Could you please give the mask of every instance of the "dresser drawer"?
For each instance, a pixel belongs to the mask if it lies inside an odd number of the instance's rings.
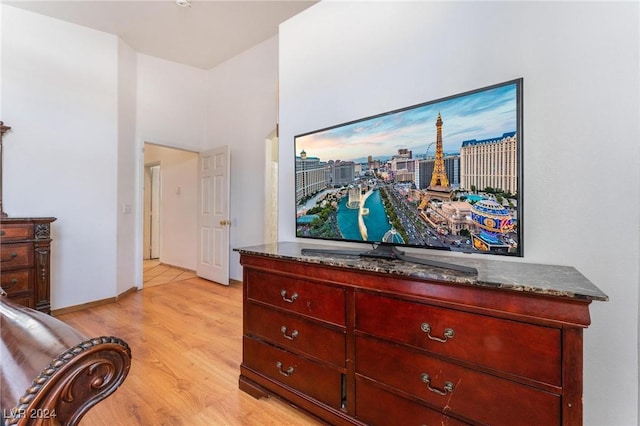
[[[453,358],[484,366],[557,386],[561,386],[561,331],[557,329],[528,324],[449,309],[377,296],[365,293],[356,293],[356,330],[361,331],[404,343]]]
[[[13,241],[18,240],[24,240],[33,239],[33,224],[12,224],[2,223],[0,226],[0,241],[5,242]]]
[[[0,287],[10,296],[24,292],[28,292],[32,290],[31,269],[23,270],[4,272],[0,275]]]
[[[30,243],[17,243],[13,244],[3,244],[0,248],[0,268],[3,269],[27,267],[32,266],[33,256],[33,245]]]
[[[410,400],[401,397],[382,389],[369,380],[357,375],[356,382],[356,417],[372,426],[400,425],[405,426],[464,426],[469,424],[460,421]]]
[[[555,425],[561,417],[561,396],[469,369],[422,354],[417,350],[367,337],[356,337],[356,373],[366,376],[412,395],[434,406],[486,424],[511,426],[515,424],[521,424],[522,419],[527,419],[527,424],[536,425]]]
[[[304,353],[308,355],[330,363],[340,368],[345,368],[345,332],[335,331],[310,321],[304,320],[297,316],[269,309],[249,302],[246,306],[245,326],[246,332],[272,342],[281,347]]]
[[[20,295],[18,296],[9,296],[10,299],[14,302],[20,305],[35,309],[35,304],[34,297],[29,295]]]
[[[245,274],[245,282],[247,294],[249,299],[269,304],[284,309],[341,326],[345,326],[345,293],[344,289],[328,286],[307,281],[302,277],[290,277],[253,270],[248,270]]]
[[[243,365],[289,387],[308,395],[317,400],[337,409],[341,409],[342,399],[342,374],[333,369],[295,355],[291,353],[274,347],[245,336],[243,340]]]

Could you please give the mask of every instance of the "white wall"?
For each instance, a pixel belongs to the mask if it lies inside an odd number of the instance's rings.
[[[640,235],[639,183],[640,179],[640,131],[639,4],[635,2],[321,2],[280,26],[280,240],[294,240],[293,135],[520,77],[524,77],[524,260],[528,262],[573,265],[610,296],[611,301],[592,303],[592,326],[585,331],[584,376],[585,425],[638,425],[638,326]]]
[[[262,243],[264,238],[264,226],[260,212],[264,205],[264,170],[265,140],[276,126],[276,102],[278,51],[277,36],[250,49],[209,71],[205,71],[144,55],[138,54],[137,132],[139,141],[198,151],[229,145],[231,159],[230,232],[230,277],[239,281],[242,277],[242,270],[233,248]],[[191,260],[187,255],[196,249],[196,234],[190,242],[191,225],[195,226],[196,208],[194,207],[193,222],[189,222],[186,212],[181,213],[182,226],[188,231],[179,238],[171,237],[164,221],[167,215],[163,214],[163,235],[162,262],[195,270],[195,251]],[[171,252],[167,252],[167,238],[172,239]],[[175,197],[175,187],[164,196]],[[168,205],[168,200],[163,199],[163,211]],[[163,195],[166,178],[163,171]]]
[[[2,5],[2,53],[6,59],[2,64],[2,119],[14,129],[5,140],[5,210],[13,217],[23,215],[58,216],[53,228],[52,281],[52,306],[54,310],[115,296],[141,282],[142,219],[143,147],[145,142],[196,151],[229,144],[232,161],[231,186],[231,247],[261,243],[264,232],[259,209],[263,206],[264,142],[276,125],[277,38],[266,41],[211,71],[206,71],[137,53],[116,37],[72,24]],[[190,228],[195,225],[196,208],[190,215],[179,204],[175,209],[178,218],[165,217],[188,231],[173,236],[170,230],[164,237],[176,244],[170,252],[163,252],[164,262],[194,270],[196,239]],[[230,277],[242,279],[236,253],[232,251]],[[196,188],[184,186],[182,196],[183,201]],[[36,167],[39,172],[26,175],[23,170]],[[38,196],[25,197],[27,192]]]
[[[230,147],[231,168],[231,180],[230,211],[231,215],[230,242],[232,248],[260,244],[264,241],[264,225],[262,212],[264,207],[265,152],[266,146],[265,140],[276,127],[276,100],[278,57],[278,42],[276,36],[250,49],[209,71],[210,110],[208,116],[208,128],[207,149],[226,145]],[[230,255],[230,279],[242,280],[242,271],[237,253],[232,251]]]
[[[2,80],[2,76],[3,72],[1,64],[2,64],[3,52],[3,31],[0,30],[0,120],[1,122],[3,116],[2,105],[2,85],[3,87]],[[0,7],[0,23],[2,22],[3,18],[3,12],[4,8]]]
[[[136,217],[134,213],[136,204],[136,152],[136,57],[136,52],[122,41],[118,39],[118,112],[117,195],[117,203],[115,207],[117,220],[117,253],[116,276],[116,294],[121,294],[136,285],[136,273],[140,273],[140,262],[135,249]]]
[[[197,151],[205,146],[207,122],[207,105],[209,101],[207,90],[207,71],[138,53],[137,64],[137,131],[141,146],[145,142]]]
[[[208,94],[207,93],[207,71],[142,54],[137,54],[136,128],[138,148],[136,156],[138,161],[136,191],[139,196],[136,202],[136,217],[138,221],[136,228],[137,249],[134,256],[142,263],[143,205],[143,191],[145,155],[149,154],[147,161],[154,156],[153,152],[143,154],[144,143],[149,143],[198,152],[204,148],[206,139]],[[163,180],[168,180],[173,189],[171,193],[163,194],[161,243],[161,261],[172,265],[195,270],[197,241],[196,230],[196,218],[197,208],[192,199],[197,189],[197,179],[190,175],[187,179],[186,174],[197,174],[197,162],[191,151],[189,161],[183,159],[179,161],[165,158],[168,168],[163,168]],[[175,176],[175,171],[186,164],[191,164],[191,169]],[[183,186],[180,196],[175,193],[177,185]],[[194,179],[191,186],[185,184],[185,180]],[[147,145],[152,152],[153,145]],[[141,271],[139,277],[141,282]]]
[[[118,197],[116,176],[118,169],[118,41],[116,37],[7,6],[1,4],[2,12],[2,120],[13,129],[4,140],[4,209],[11,217],[38,216],[54,216],[59,219],[52,224],[51,295],[52,310],[114,296],[116,289],[117,224],[116,209]]]
[[[197,248],[197,226],[196,222],[198,185],[197,176],[198,154],[193,152],[146,144],[145,149],[145,164],[160,164],[160,262],[192,270],[196,270]],[[137,258],[142,259],[139,253]]]
[[[264,232],[260,211],[264,204],[263,192],[265,139],[275,127],[278,50],[277,37],[266,41],[212,70],[206,71],[137,53],[113,36],[50,18],[2,5],[2,50],[5,60],[0,67],[3,120],[15,129],[7,137],[5,175],[5,210],[11,215],[55,215],[52,267],[52,307],[56,309],[114,296],[141,282],[142,219],[143,147],[145,142],[196,151],[229,144],[231,157],[231,247],[262,243]],[[195,256],[189,260],[188,254],[195,250],[195,237],[188,231],[175,238],[164,235],[177,244],[170,253],[163,252],[163,261],[190,269],[194,268]],[[236,253],[232,251],[230,277],[239,280],[242,274]],[[192,222],[184,211],[180,221],[186,229],[195,224],[195,208]],[[33,166],[41,168],[39,172],[23,177],[21,171]],[[40,195],[29,198],[21,195],[30,191]]]

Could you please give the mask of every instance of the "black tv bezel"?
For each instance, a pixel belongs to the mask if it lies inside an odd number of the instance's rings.
[[[459,252],[465,254],[491,255],[509,257],[524,257],[523,219],[524,215],[524,136],[523,128],[524,114],[523,92],[524,88],[524,78],[521,77],[447,96],[397,109],[381,113],[294,135],[293,140],[293,153],[294,165],[293,169],[294,211],[294,234],[296,239],[345,243],[354,243],[376,247],[389,246],[404,248],[413,248],[437,251]],[[517,218],[517,230],[518,242],[517,253],[508,253],[473,251],[453,251],[444,247],[413,244],[406,243],[400,244],[378,241],[367,241],[350,239],[328,238],[308,236],[298,236],[297,231],[297,204],[295,200],[296,182],[296,167],[295,162],[298,154],[296,148],[298,139],[306,136],[387,116],[417,108],[475,94],[484,91],[490,90],[507,85],[516,85],[516,118],[517,150],[516,156],[517,160]]]

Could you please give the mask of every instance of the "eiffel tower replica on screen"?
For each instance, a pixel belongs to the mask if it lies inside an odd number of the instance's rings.
[[[427,199],[439,199],[445,201],[450,201],[453,197],[454,190],[450,185],[449,180],[444,165],[444,157],[442,139],[442,129],[443,121],[439,112],[436,123],[437,132],[435,161],[430,184],[427,188],[426,195]]]

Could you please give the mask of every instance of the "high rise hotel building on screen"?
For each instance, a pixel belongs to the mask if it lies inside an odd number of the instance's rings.
[[[317,193],[326,187],[326,183],[325,164],[321,162],[318,157],[308,157],[305,151],[303,150],[300,155],[296,157],[296,164],[295,168],[296,180],[296,203],[298,203],[302,200]]]
[[[501,190],[515,195],[518,191],[517,172],[518,165],[517,160],[517,132],[508,132],[497,138],[481,140],[472,140],[464,141],[460,149],[460,187],[469,191],[473,185],[478,191],[488,187]]]

